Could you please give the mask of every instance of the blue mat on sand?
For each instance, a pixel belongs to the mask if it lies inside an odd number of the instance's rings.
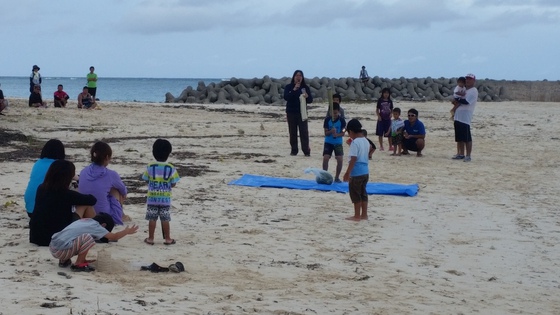
[[[333,191],[341,193],[348,193],[348,183],[334,183],[330,185],[319,184],[314,180],[282,178],[263,176],[258,175],[244,174],[241,178],[231,181],[228,185],[235,185],[255,187],[282,188],[306,190]],[[419,189],[417,184],[412,184],[406,185],[402,184],[382,183],[368,183],[366,187],[367,194],[399,195],[406,196],[415,196]]]

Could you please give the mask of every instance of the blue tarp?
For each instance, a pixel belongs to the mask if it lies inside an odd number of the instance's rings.
[[[255,187],[282,188],[306,190],[333,191],[341,193],[348,193],[348,183],[334,183],[330,185],[319,184],[314,180],[283,178],[272,177],[248,174],[244,174],[241,178],[231,181],[228,185],[235,185]],[[368,183],[366,187],[367,194],[399,195],[406,196],[415,196],[418,191],[418,184],[411,184],[375,183]]]

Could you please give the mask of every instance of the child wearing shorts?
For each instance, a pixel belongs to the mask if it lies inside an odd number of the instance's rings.
[[[167,161],[172,149],[170,142],[164,139],[157,139],[153,145],[153,155],[156,161],[149,164],[143,174],[142,179],[148,181],[147,208],[145,219],[149,221],[149,236],[143,241],[150,245],[154,245],[154,236],[157,220],[160,219],[165,240],[163,245],[171,245],[177,242],[170,237],[170,222],[171,193],[172,189],[180,179],[179,175],[175,167]]]

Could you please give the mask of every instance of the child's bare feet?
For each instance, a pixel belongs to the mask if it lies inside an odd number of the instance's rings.
[[[346,220],[356,221],[360,221],[362,219],[359,217],[353,216],[351,217],[347,217]]]

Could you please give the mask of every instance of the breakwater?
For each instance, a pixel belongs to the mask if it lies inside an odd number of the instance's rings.
[[[420,101],[447,100],[451,98],[455,87],[457,78],[416,78],[408,79],[403,77],[396,79],[373,77],[365,84],[356,78],[315,78],[305,79],[316,102],[326,102],[328,88],[341,95],[345,102],[370,102],[378,99],[383,88],[390,88],[393,99],[398,100]],[[290,83],[291,78],[287,77],[277,79],[266,76],[262,78],[244,79],[233,78],[216,83],[206,84],[199,80],[197,87],[189,86],[177,97],[168,92],[165,96],[165,103],[194,103],[209,104],[213,103],[224,104],[232,103],[245,104],[280,105],[286,104],[283,98],[284,87]],[[479,100],[487,102],[512,101],[541,101],[560,102],[560,81],[517,81],[478,79],[475,84],[479,92]]]

